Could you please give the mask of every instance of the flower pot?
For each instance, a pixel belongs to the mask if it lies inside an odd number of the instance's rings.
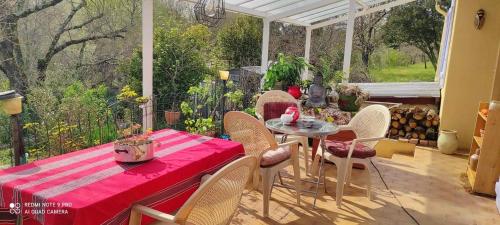
[[[456,151],[458,147],[458,142],[457,131],[453,130],[441,130],[441,131],[438,138],[438,149],[444,154],[454,154]]]
[[[216,137],[216,132],[214,131],[208,131],[203,134],[202,135],[210,137]]]
[[[338,101],[339,109],[343,111],[350,112],[355,112],[359,111],[360,107],[361,106],[356,104],[357,96],[353,95],[346,95],[340,94],[339,97]]]
[[[170,126],[175,124],[179,121],[181,113],[177,111],[164,111],[165,117],[165,119],[168,125]]]
[[[119,140],[114,143],[114,157],[116,161],[121,162],[133,163],[134,162],[142,162],[150,160],[154,157],[154,145],[152,141],[148,141],[144,143],[138,144],[131,144],[124,140]]]
[[[283,90],[284,86],[283,82],[281,81],[277,81],[274,86],[272,90]]]
[[[294,97],[295,99],[299,99],[302,95],[300,88],[298,85],[292,85],[294,86],[289,86],[288,89],[288,93]]]

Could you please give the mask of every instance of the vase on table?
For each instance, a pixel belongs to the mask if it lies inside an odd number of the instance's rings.
[[[453,130],[441,130],[441,131],[438,138],[438,148],[442,154],[454,154],[456,151],[458,147],[458,142],[457,131]]]

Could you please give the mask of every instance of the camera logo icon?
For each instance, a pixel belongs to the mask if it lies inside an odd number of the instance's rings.
[[[9,210],[11,214],[19,215],[21,212],[21,210],[20,203],[10,203],[9,208],[10,206],[10,210]]]

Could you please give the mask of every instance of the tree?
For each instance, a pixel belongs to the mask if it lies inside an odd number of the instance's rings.
[[[218,33],[217,38],[217,42],[220,52],[220,58],[230,61],[230,66],[235,67],[258,65],[260,61],[261,54],[262,32],[262,20],[260,19],[248,16],[239,16],[233,21],[225,25]]]
[[[183,97],[182,94],[187,92],[190,86],[196,85],[202,81],[206,74],[210,73],[207,63],[207,59],[209,59],[210,35],[208,28],[202,25],[195,25],[187,27],[175,27],[180,25],[170,24],[174,27],[159,27],[155,28],[154,44],[154,60],[153,75],[154,95],[160,97],[167,97],[174,104],[179,103],[175,101],[183,100],[176,97]],[[142,53],[139,48],[130,60],[126,62],[122,65],[122,71],[128,74],[130,85],[136,90],[142,90]],[[176,108],[176,105],[171,106]]]
[[[134,24],[134,15],[138,12],[139,0],[129,0],[125,3],[121,1],[99,0],[81,0],[77,1],[65,0],[45,0],[41,1],[7,0],[0,4],[0,45],[0,70],[5,74],[9,81],[11,87],[24,95],[28,92],[29,83],[28,74],[30,70],[35,70],[37,83],[42,82],[45,80],[48,67],[55,56],[72,46],[82,46],[83,51],[86,43],[99,40],[106,39],[123,38],[129,27]],[[56,26],[55,31],[50,33],[48,39],[48,45],[41,47],[36,54],[37,59],[33,69],[27,62],[27,55],[24,51],[25,44],[20,37],[20,26],[22,22],[37,14],[45,12],[50,9],[58,10],[57,16],[62,11],[64,15],[63,19]],[[114,14],[114,10],[120,11],[120,5],[123,10],[131,14],[131,18],[124,23],[115,23],[112,18]],[[52,18],[51,24],[59,20],[56,18]]]
[[[440,46],[440,41],[444,18],[434,9],[435,5],[434,0],[417,0],[416,2],[393,8],[389,13],[386,24],[383,27],[383,37],[384,41],[388,46],[396,48],[404,44],[415,46],[427,55],[435,70],[437,67],[437,57]]]
[[[361,57],[363,65],[368,70],[370,56],[372,55],[376,48],[380,43],[380,38],[376,36],[376,31],[378,27],[379,22],[384,18],[387,13],[386,11],[382,11],[363,16],[356,19],[354,37],[354,47],[361,52]]]

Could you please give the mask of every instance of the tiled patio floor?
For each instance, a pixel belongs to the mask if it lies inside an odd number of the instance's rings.
[[[481,225],[500,224],[500,216],[497,212],[494,199],[469,194],[464,189],[461,174],[465,172],[467,159],[457,156],[448,156],[432,150],[417,149],[414,157],[394,155],[392,159],[377,158],[376,164],[389,187],[403,205],[416,219],[422,225],[426,224]],[[374,168],[372,175],[373,189],[375,196],[372,202],[366,196],[364,181],[364,173],[360,170],[353,170],[352,186],[346,188],[342,209],[337,209],[335,205],[335,198],[336,170],[334,165],[327,164],[327,180],[328,194],[322,193],[317,203],[318,209],[312,209],[313,199],[311,195],[303,195],[301,207],[295,204],[294,192],[281,188],[274,188],[271,199],[270,208],[270,218],[262,218],[262,195],[255,191],[246,191],[240,207],[231,224],[302,224],[306,225],[327,224],[382,224],[386,225],[397,224],[417,224],[403,211],[398,202],[384,185]]]

